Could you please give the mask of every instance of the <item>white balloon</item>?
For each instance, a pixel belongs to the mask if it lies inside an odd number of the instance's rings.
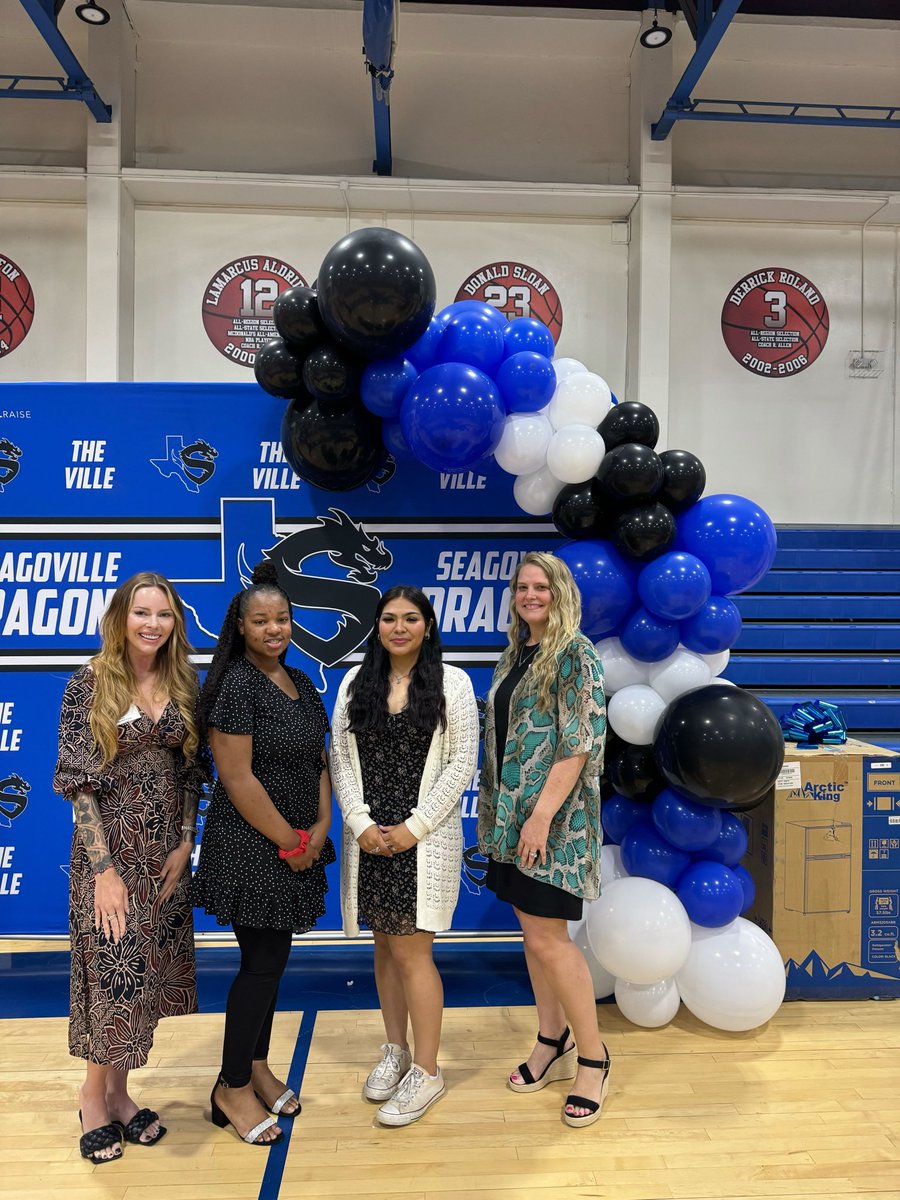
[[[657,724],[668,703],[652,688],[646,685],[637,684],[623,687],[610,698],[607,708],[607,717],[612,730],[625,741],[635,745],[649,745],[653,743]]]
[[[558,430],[551,439],[547,452],[547,466],[554,475],[565,483],[580,483],[590,479],[596,472],[605,454],[605,447],[602,437],[596,429],[588,425],[573,424]]]
[[[513,413],[506,418],[500,441],[494,451],[495,462],[506,472],[516,475],[525,475],[536,471],[545,465],[547,449],[554,430],[547,418],[536,414],[523,414]]]
[[[648,984],[673,976],[685,963],[691,950],[691,923],[680,900],[668,887],[649,879],[635,876],[617,880],[603,889],[600,898],[589,906],[586,918],[587,935],[592,950],[603,967],[617,977],[633,983]]]
[[[666,978],[650,984],[635,984],[623,979],[617,979],[615,987],[615,998],[621,1013],[632,1023],[645,1028],[659,1028],[669,1023],[677,1013],[680,1005],[680,996],[674,978]]]
[[[552,510],[554,501],[564,485],[553,473],[545,466],[529,474],[524,474],[517,477],[513,486],[514,499],[520,508],[527,513],[535,516],[548,514]]]
[[[597,427],[611,407],[611,391],[607,383],[599,376],[589,372],[571,375],[560,382],[550,402],[548,416],[555,430],[559,430],[570,424],[581,424]]]
[[[649,685],[669,704],[678,697],[695,688],[706,686],[711,678],[709,664],[703,659],[680,645],[669,657],[658,662],[649,664]]]
[[[608,843],[601,846],[600,855],[600,878],[604,888],[616,880],[629,877],[622,861],[621,850],[620,846],[612,843]]]
[[[605,638],[595,644],[600,658],[604,676],[604,690],[607,697],[625,687],[637,684],[648,684],[650,664],[635,659],[624,649],[619,638]]]
[[[738,917],[728,925],[717,928],[693,927],[693,939],[690,953],[684,966],[676,972],[676,980],[684,1004],[696,1017],[715,1028],[731,1031],[746,1031],[762,1025],[772,1017],[783,1001],[786,984],[785,969],[781,954],[773,941],[764,931],[748,920]]]
[[[730,659],[730,650],[726,650],[711,654],[704,654],[698,655],[709,665],[710,669],[711,677],[718,677],[727,665]]]
[[[600,1000],[612,995],[615,987],[616,979],[598,961],[591,948],[588,939],[585,918],[577,922],[571,921],[567,922],[570,939],[578,946],[585,958],[590,972],[594,991],[594,999]],[[585,911],[590,906],[586,904]]]
[[[578,360],[568,357],[554,359],[552,363],[558,383],[573,375],[587,372],[588,368]]]

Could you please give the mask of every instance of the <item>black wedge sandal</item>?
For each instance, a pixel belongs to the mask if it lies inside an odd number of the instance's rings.
[[[516,1070],[524,1082],[516,1082],[510,1077],[507,1082],[511,1090],[520,1093],[528,1093],[540,1090],[555,1080],[573,1078],[576,1072],[575,1061],[576,1049],[574,1043],[567,1051],[565,1047],[571,1033],[567,1025],[559,1039],[549,1038],[538,1032],[537,1041],[543,1045],[555,1047],[556,1053],[540,1076],[535,1078],[525,1062],[520,1064]]]
[[[608,1089],[610,1065],[609,1051],[603,1060],[594,1060],[577,1056],[577,1063],[582,1066],[604,1070],[605,1074],[601,1085],[599,1101],[595,1101],[575,1094],[569,1094],[566,1098],[562,1113],[564,1122],[571,1127],[578,1128],[589,1126],[599,1119]],[[566,1112],[566,1106],[585,1108],[589,1110],[585,1115],[574,1115]]]

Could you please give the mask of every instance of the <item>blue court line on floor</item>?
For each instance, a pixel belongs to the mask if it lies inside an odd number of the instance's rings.
[[[258,1195],[258,1200],[277,1200],[279,1194],[289,1148],[295,1125],[302,1120],[302,1113],[293,1119],[280,1124],[285,1133],[283,1141],[273,1146],[268,1152],[268,1159]],[[286,1084],[299,1096],[311,1046],[317,1014],[315,1010],[303,1012]]]

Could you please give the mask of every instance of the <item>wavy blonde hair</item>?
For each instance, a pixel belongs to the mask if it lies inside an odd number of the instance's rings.
[[[188,762],[196,757],[198,746],[196,715],[198,680],[189,658],[191,648],[187,640],[184,610],[180,599],[166,578],[154,572],[142,572],[119,584],[100,622],[102,648],[91,660],[94,684],[89,723],[94,740],[103,756],[104,765],[112,761],[118,751],[117,722],[135,701],[137,682],[126,651],[126,623],[137,589],[151,587],[164,591],[175,618],[173,631],[157,653],[158,684],[161,690],[175,701],[184,722],[187,735],[182,749]]]
[[[571,572],[565,562],[548,552],[533,551],[527,553],[519,564],[510,582],[512,595],[510,628],[508,634],[509,642],[499,661],[498,668],[505,674],[512,668],[523,644],[529,636],[529,627],[518,615],[515,605],[515,593],[520,573],[526,565],[538,566],[548,578],[552,598],[547,628],[531,665],[537,692],[537,709],[545,714],[551,707],[551,688],[556,675],[557,656],[579,631],[581,619],[581,597]]]

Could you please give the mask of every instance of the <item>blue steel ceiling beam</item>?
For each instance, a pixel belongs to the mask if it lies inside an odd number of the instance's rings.
[[[375,158],[372,170],[380,176],[390,176],[392,172],[391,121],[390,112],[390,87],[394,77],[392,62],[395,45],[395,27],[396,23],[395,0],[364,0],[363,17],[363,52],[371,78],[375,140]]]
[[[0,93],[0,97],[80,100],[86,105],[98,123],[110,123],[112,108],[103,102],[77,58],[58,29],[56,20],[57,6],[54,0],[19,0],[22,5],[67,76],[61,91],[30,89],[32,94],[28,95],[14,83]],[[1,78],[23,79],[28,78],[50,80],[54,77],[5,76]]]
[[[698,99],[690,101],[690,110],[679,113],[678,120],[732,121],[739,120],[748,122],[782,124],[827,125],[835,127],[874,128],[900,128],[900,106],[877,106],[842,104],[833,104]],[[707,111],[699,106],[715,105],[732,111]]]
[[[658,141],[665,140],[675,123],[685,111],[690,111],[692,91],[709,62],[741,4],[741,0],[721,0],[716,11],[712,15],[712,0],[697,0],[697,34],[695,51],[659,120],[651,126],[651,138]]]

